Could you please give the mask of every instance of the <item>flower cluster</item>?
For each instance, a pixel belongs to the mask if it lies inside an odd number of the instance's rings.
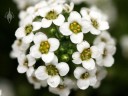
[[[17,69],[19,73],[26,73],[29,82],[34,85],[34,88],[37,89],[43,87],[49,87],[49,91],[53,93],[57,94],[61,96],[69,96],[71,89],[77,90],[78,88],[84,90],[91,86],[95,88],[99,86],[102,79],[106,76],[106,72],[105,67],[111,67],[114,62],[113,54],[114,55],[116,49],[115,46],[115,41],[106,30],[110,28],[106,18],[104,18],[104,14],[92,8],[83,8],[78,12],[73,10],[74,5],[73,3],[67,4],[63,2],[60,2],[60,0],[55,0],[57,2],[51,3],[44,1],[41,2],[32,7],[29,7],[26,11],[22,11],[20,14],[21,21],[20,22],[20,27],[16,30],[15,37],[16,35],[16,40],[12,46],[13,50],[12,49],[11,55],[13,58],[17,58],[19,63]]]

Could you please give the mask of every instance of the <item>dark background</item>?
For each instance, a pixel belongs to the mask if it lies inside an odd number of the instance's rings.
[[[16,70],[18,63],[17,65],[17,60],[14,60],[9,57],[9,54],[11,50],[11,46],[15,38],[14,33],[15,35],[15,31],[18,27],[18,10],[16,6],[13,2],[12,0],[1,0],[0,3],[0,82],[2,79],[6,79],[10,81],[14,89],[16,96],[54,96],[54,95],[48,92],[47,89],[47,88],[39,90],[34,90],[32,85],[29,84],[27,80],[25,75],[21,74],[18,74],[17,70]],[[72,92],[71,96],[86,96],[84,95],[80,95],[79,93],[87,94],[85,95],[88,96],[128,96],[128,59],[123,58],[121,51],[121,49],[119,43],[120,37],[124,34],[128,34],[128,0],[113,0],[114,3],[117,8],[117,21],[115,22],[113,27],[111,27],[110,31],[113,37],[115,37],[117,40],[117,51],[115,55],[115,63],[113,67],[106,69],[108,70],[108,74],[106,78],[103,81],[99,89],[92,89],[91,87],[88,89],[84,91],[82,91]],[[7,20],[5,17],[6,12],[8,12],[9,8],[10,8],[14,15],[14,17],[10,24]]]

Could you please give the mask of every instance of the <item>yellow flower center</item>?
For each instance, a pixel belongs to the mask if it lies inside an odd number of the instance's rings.
[[[91,75],[87,72],[86,72],[81,75],[81,79],[86,79]]]
[[[98,29],[99,25],[99,24],[96,19],[93,19],[92,17],[91,22],[94,28]]]
[[[28,24],[25,28],[25,34],[28,35],[32,32],[33,28],[34,27],[30,24]]]
[[[82,30],[82,26],[78,23],[75,21],[71,23],[69,27],[72,32],[76,34],[81,32]]]
[[[82,61],[87,60],[89,60],[91,57],[92,53],[89,47],[88,49],[84,49],[82,53],[80,55]]]
[[[51,12],[50,10],[47,14],[45,18],[49,20],[55,20],[58,16],[57,11],[56,13],[53,9]]]
[[[46,65],[46,70],[48,74],[49,75],[54,76],[58,74],[58,69],[56,68],[57,67],[51,64],[47,66]]]
[[[39,51],[43,54],[47,54],[49,52],[50,46],[49,42],[48,41],[44,41],[40,43]]]

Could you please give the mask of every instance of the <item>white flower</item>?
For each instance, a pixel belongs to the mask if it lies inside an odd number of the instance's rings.
[[[52,87],[57,87],[60,83],[60,76],[65,76],[69,71],[69,67],[67,63],[63,62],[58,63],[58,60],[56,56],[55,56],[54,60],[51,62],[47,64],[44,65],[46,66],[42,66],[38,67],[36,71],[35,72],[35,76],[40,80],[47,80],[48,85]]]
[[[43,17],[44,17],[42,20],[42,26],[43,28],[47,28],[51,26],[52,22],[53,23],[58,26],[62,25],[65,20],[65,17],[61,14],[63,9],[64,8],[60,5],[56,5],[58,6],[50,6],[42,8],[38,11],[38,14]]]
[[[31,55],[27,55],[27,57],[25,54],[21,54],[18,58],[18,62],[19,64],[17,69],[19,73],[23,73],[27,72],[27,76],[30,77],[32,74],[34,70],[33,66],[36,62],[35,57],[34,59]]]
[[[70,90],[74,87],[75,83],[74,81],[68,78],[64,78],[64,81],[61,80],[61,82],[56,88],[50,87],[49,86],[49,91],[60,96],[69,96],[70,92]]]
[[[96,71],[96,69],[89,71],[85,69],[82,67],[77,67],[74,71],[74,75],[77,80],[77,85],[80,89],[84,90],[88,88],[90,86],[94,86],[95,85],[97,80],[95,75]]]
[[[103,67],[101,67],[97,66],[96,76],[97,80],[96,84],[92,87],[94,88],[98,88],[100,85],[102,80],[106,77],[107,73],[107,70]]]
[[[97,45],[97,46],[101,53],[100,56],[96,58],[96,63],[100,66],[111,67],[114,63],[114,59],[113,55],[114,55],[116,51],[116,47],[113,45],[109,45],[108,43],[108,45],[104,43],[99,43],[99,45]]]
[[[64,8],[63,6],[65,12],[70,13],[72,10],[73,12],[74,7],[74,3],[72,1],[69,6],[69,4],[64,4]]]
[[[71,12],[68,18],[68,22],[66,22],[60,26],[60,29],[59,29],[61,33],[65,36],[70,36],[71,41],[74,43],[78,43],[82,42],[84,35],[82,34],[89,32],[89,28],[88,24],[89,26],[88,22],[82,20],[81,16],[78,12],[74,11],[72,12]]]
[[[32,22],[33,18],[32,20],[32,17],[28,17],[28,20],[26,21],[27,23],[26,24],[22,26],[17,29],[15,35],[18,39],[22,39],[23,41],[23,42],[27,43],[31,43],[33,40],[34,35],[33,31],[35,31],[41,28],[41,23],[37,22]]]
[[[99,55],[99,51],[97,47],[95,46],[91,46],[90,48],[90,44],[86,41],[84,41],[79,44],[77,44],[77,48],[78,52],[74,52],[72,56],[73,60],[71,61],[76,64],[81,64],[82,62],[83,67],[89,70],[91,70],[95,68],[95,62],[93,58],[97,58]]]
[[[83,19],[88,21],[89,23],[90,21],[90,27],[91,25],[90,32],[95,35],[99,35],[102,31],[109,29],[109,25],[107,21],[105,20],[103,15],[99,12],[95,10],[90,10],[86,8],[82,8],[81,11],[80,11],[83,17]]]
[[[33,73],[29,78],[27,75],[27,78],[30,84],[33,84],[35,89],[40,89],[42,87],[46,87],[47,85],[47,81],[45,80],[38,80]]]
[[[48,38],[44,33],[40,32],[39,32],[37,33],[36,33],[34,37],[34,41],[35,45],[33,45],[30,49],[30,54],[35,58],[40,58],[41,57],[44,62],[47,63],[51,62],[54,58],[54,51],[56,51],[59,47],[60,43],[59,43],[58,39],[54,38]]]
[[[12,49],[13,49],[10,54],[10,57],[13,58],[17,58],[20,54],[25,53],[28,48],[29,48],[29,44],[25,44],[22,40],[17,40],[19,39],[15,40],[13,44],[12,45]]]

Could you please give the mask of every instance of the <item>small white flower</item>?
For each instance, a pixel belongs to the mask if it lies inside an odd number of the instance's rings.
[[[18,58],[18,62],[19,64],[17,69],[19,73],[23,73],[27,72],[27,76],[30,77],[32,74],[34,70],[33,66],[36,62],[35,57],[34,59],[31,55],[27,55],[27,57],[25,54],[21,54]]]
[[[78,12],[74,11],[72,12],[71,12],[69,17],[68,18],[68,22],[66,22],[60,26],[60,29],[59,29],[61,33],[65,36],[70,36],[71,41],[74,43],[78,43],[82,42],[84,35],[82,34],[89,32],[89,28],[88,24],[89,26],[88,22],[84,21],[83,21],[81,16]]]
[[[47,85],[47,81],[45,80],[40,80],[36,78],[34,74],[32,74],[29,78],[27,75],[27,78],[30,84],[33,84],[35,89],[40,89],[42,87],[46,87]]]
[[[31,43],[33,40],[34,35],[33,31],[35,31],[41,28],[41,23],[39,22],[32,22],[32,18],[28,17],[29,18],[28,23],[22,26],[17,29],[15,35],[18,39],[22,39],[23,41],[23,42],[27,43]],[[26,22],[27,22],[27,21],[26,20]]]
[[[75,83],[74,81],[68,78],[64,78],[64,81],[61,80],[61,82],[56,88],[50,87],[49,86],[49,91],[60,96],[69,96],[70,92],[70,90],[74,87]]]
[[[97,46],[101,53],[99,57],[96,58],[96,63],[100,66],[111,67],[114,63],[114,59],[113,55],[114,55],[116,51],[116,47],[113,45],[108,45],[104,43],[99,43],[99,45],[97,45]]]
[[[62,25],[65,20],[65,17],[61,14],[63,9],[64,8],[60,5],[56,5],[58,6],[50,6],[43,8],[38,11],[38,14],[43,17],[44,17],[42,20],[42,26],[43,28],[47,28],[51,26],[52,22],[53,23],[58,26]]]
[[[22,40],[17,39],[17,41],[16,39],[12,45],[12,49],[13,49],[10,54],[11,58],[16,58],[21,54],[25,53],[28,48],[29,48],[29,44],[25,44]]]
[[[48,38],[44,33],[40,32],[39,32],[37,33],[36,33],[34,37],[34,41],[35,45],[33,45],[30,49],[30,54],[35,58],[40,58],[41,57],[44,62],[47,63],[51,62],[54,58],[54,51],[55,51],[59,48],[60,42],[59,43],[58,39],[54,38]]]
[[[97,66],[96,76],[97,80],[96,84],[92,87],[94,88],[98,88],[100,85],[102,80],[106,77],[107,73],[107,70],[103,67],[101,67]]]
[[[82,62],[83,67],[89,70],[91,70],[95,68],[95,62],[93,58],[97,58],[99,55],[99,51],[97,47],[95,46],[91,46],[90,48],[90,44],[86,41],[81,42],[83,43],[77,44],[77,48],[78,52],[74,52],[72,56],[73,60],[71,61],[76,64],[81,64]]]
[[[69,4],[64,4],[64,11],[68,13],[71,13],[69,12],[73,11],[74,7],[74,3],[72,1],[69,6]]]
[[[97,80],[95,75],[96,71],[96,69],[89,71],[85,69],[82,67],[77,67],[74,71],[74,75],[77,80],[77,85],[80,89],[84,90],[88,88],[90,86],[94,86],[96,84]]]
[[[99,12],[94,10],[90,10],[86,8],[82,8],[81,11],[81,13],[83,17],[83,19],[88,21],[89,23],[90,21],[90,27],[91,25],[90,32],[95,35],[99,35],[102,31],[109,29],[109,25],[107,21],[105,20],[103,15]]]
[[[69,72],[69,68],[68,64],[64,62],[58,63],[58,60],[56,56],[55,56],[54,60],[51,62],[47,64],[44,64],[47,66],[42,66],[38,67],[36,71],[35,72],[35,76],[40,80],[47,80],[48,85],[52,87],[57,87],[60,83],[60,79],[61,81],[60,76],[64,76]]]

